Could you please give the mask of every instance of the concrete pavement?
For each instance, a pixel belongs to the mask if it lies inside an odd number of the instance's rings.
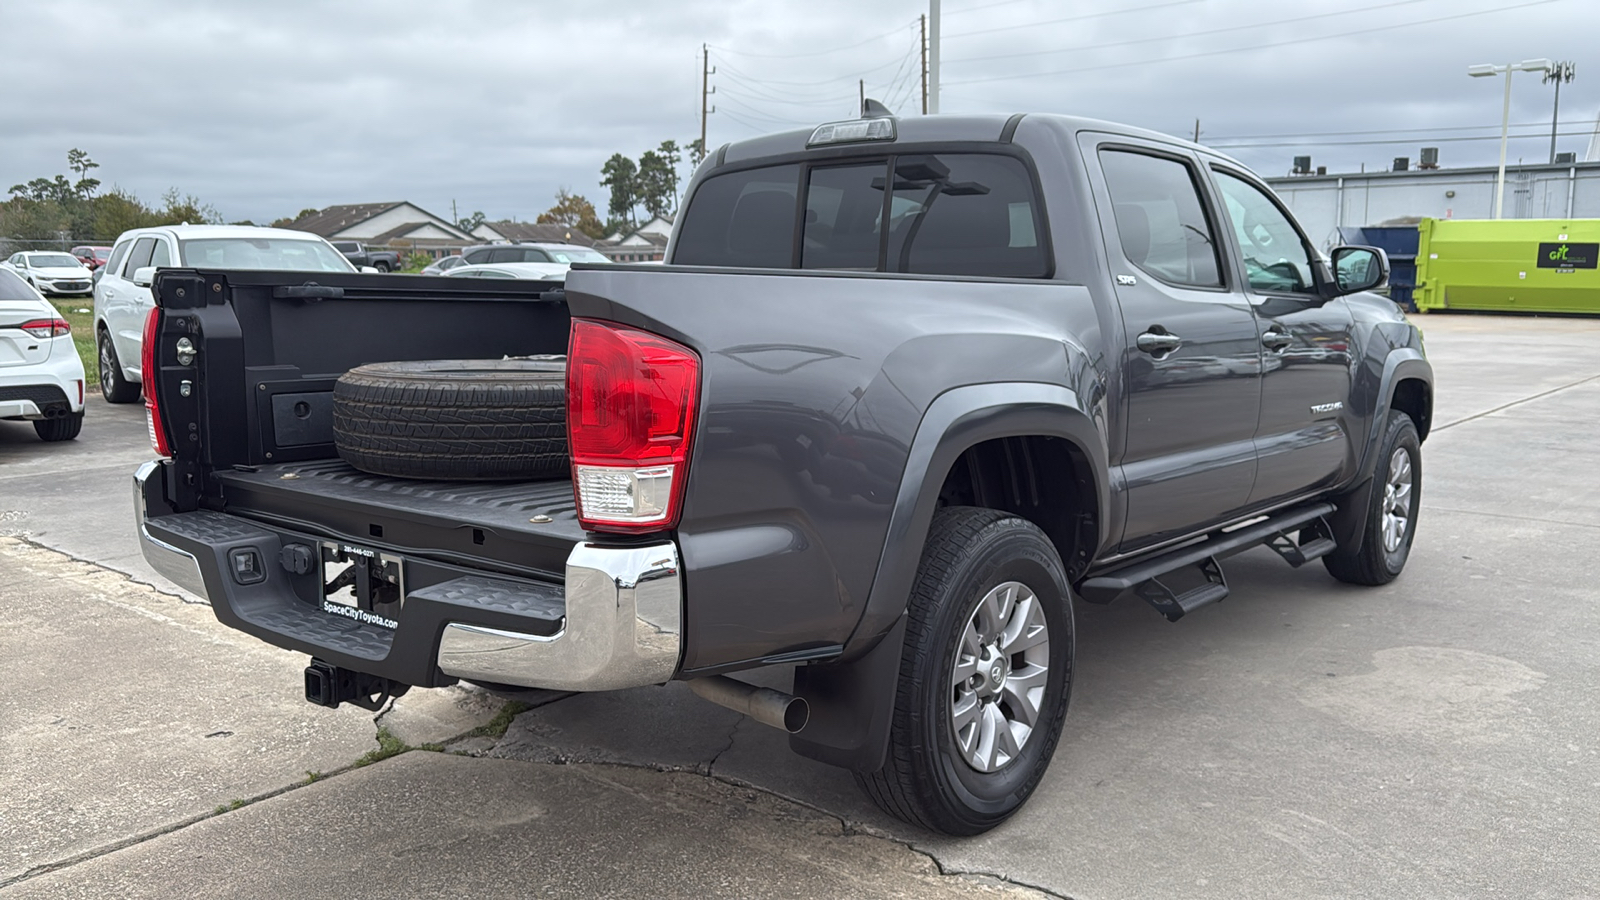
[[[1434,434],[1424,446],[1423,512],[1408,572],[1378,590],[1340,586],[1315,566],[1296,572],[1263,550],[1228,561],[1229,599],[1172,625],[1137,603],[1078,607],[1078,678],[1066,734],[1037,796],[1010,824],[973,840],[936,839],[883,817],[858,794],[848,774],[789,755],[783,735],[694,698],[682,685],[562,699],[518,714],[502,738],[483,734],[447,745],[487,759],[412,752],[193,823],[212,799],[288,789],[321,749],[347,760],[373,746],[371,717],[314,710],[292,696],[301,660],[255,645],[216,627],[205,610],[150,591],[129,602],[88,566],[59,575],[15,575],[14,557],[53,573],[41,549],[0,546],[0,609],[19,637],[0,637],[0,674],[9,686],[86,657],[112,660],[112,674],[133,685],[160,683],[163,646],[213,661],[190,710],[163,691],[111,693],[105,682],[77,676],[2,700],[0,798],[2,818],[41,835],[0,865],[0,878],[87,847],[86,858],[0,891],[25,896],[160,896],[163,889],[242,896],[448,892],[609,895],[933,896],[990,889],[993,876],[1070,897],[1599,897],[1600,717],[1592,692],[1600,677],[1600,561],[1600,320],[1432,316],[1420,318],[1439,380]],[[0,422],[0,528],[141,577],[127,522],[127,471],[143,456],[142,420],[102,405],[93,411],[73,464],[64,465]],[[170,757],[203,760],[220,707],[241,727],[285,737],[198,771],[203,790],[164,798],[158,768],[171,759],[135,729],[175,734]],[[397,727],[412,702],[410,743],[454,738],[489,720],[500,698],[413,691],[393,714]],[[52,708],[134,720],[126,752],[96,736],[48,739]],[[84,642],[62,655],[28,649],[21,637],[61,633]],[[105,771],[83,783],[94,802],[73,805],[74,772]],[[73,637],[105,620],[128,641]],[[99,595],[168,616],[175,625],[120,610]],[[13,776],[13,764],[47,751],[56,757]],[[59,599],[72,619],[32,611]],[[751,678],[783,686],[788,673],[773,670]],[[320,840],[340,863],[306,854]]]

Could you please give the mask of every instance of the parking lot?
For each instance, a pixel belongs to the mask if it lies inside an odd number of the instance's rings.
[[[1078,606],[1078,678],[1065,734],[1040,791],[1013,821],[977,839],[935,838],[882,816],[846,774],[788,753],[784,735],[695,698],[682,684],[612,694],[502,697],[464,688],[412,692],[382,714],[315,708],[300,699],[302,659],[227,629],[143,565],[131,526],[130,471],[148,456],[142,408],[90,401],[82,437],[68,444],[42,445],[28,424],[0,422],[0,817],[0,896],[751,896],[1370,897],[1600,897],[1600,715],[1593,697],[1600,675],[1600,319],[1419,316],[1438,379],[1433,432],[1424,447],[1423,512],[1408,569],[1395,584],[1370,590],[1338,584],[1317,565],[1296,572],[1261,548],[1228,563],[1229,599],[1171,625],[1137,601]]]

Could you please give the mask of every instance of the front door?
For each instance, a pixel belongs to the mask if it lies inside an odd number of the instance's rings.
[[[1205,200],[1195,159],[1183,153],[1156,147],[1131,146],[1121,140],[1095,148],[1106,194],[1098,205],[1127,338],[1121,356],[1126,408],[1126,436],[1120,470],[1127,497],[1126,522],[1121,549],[1128,552],[1222,521],[1246,505],[1255,477],[1254,437],[1259,404],[1260,347],[1256,317],[1247,299],[1231,286],[1221,257],[1212,208]]]
[[[1246,287],[1262,328],[1263,372],[1260,420],[1254,437],[1259,467],[1249,504],[1260,507],[1335,484],[1357,464],[1357,449],[1350,429],[1351,349],[1352,315],[1344,299],[1324,300],[1313,277],[1310,244],[1269,192],[1244,173],[1216,164],[1211,172],[1228,217]]]

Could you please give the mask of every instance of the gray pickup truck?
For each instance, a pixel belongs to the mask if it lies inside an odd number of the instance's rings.
[[[381,273],[386,273],[400,269],[400,254],[396,251],[370,247],[360,242],[352,241],[332,241],[333,246],[355,266],[369,266],[375,268]]]
[[[1420,505],[1420,446],[1431,426],[1432,376],[1417,329],[1377,294],[1388,268],[1380,251],[1344,246],[1322,257],[1270,190],[1240,164],[1195,144],[1110,123],[1046,115],[858,119],[729,144],[709,155],[692,180],[663,266],[576,266],[562,285],[354,275],[161,270],[147,339],[151,431],[161,457],[136,472],[137,523],[150,564],[211,603],[221,623],[310,656],[305,695],[318,704],[378,703],[409,688],[472,682],[580,692],[685,682],[700,695],[787,730],[795,752],[849,769],[886,812],[945,834],[976,834],[1006,820],[1039,785],[1063,728],[1074,669],[1074,603],[1139,598],[1173,621],[1229,593],[1219,561],[1264,544],[1295,567],[1319,558],[1334,579],[1368,586],[1392,581],[1406,564]],[[519,357],[564,353],[566,466],[546,480],[475,482],[397,478],[354,469],[335,452],[335,390],[348,370],[374,362]],[[769,666],[793,671],[791,690],[757,689],[727,674]]]

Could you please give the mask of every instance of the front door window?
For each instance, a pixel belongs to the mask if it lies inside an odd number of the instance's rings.
[[[1314,294],[1316,290],[1308,249],[1299,232],[1275,203],[1256,186],[1227,172],[1217,170],[1217,182],[1242,253],[1246,277],[1252,289],[1260,292]]]

